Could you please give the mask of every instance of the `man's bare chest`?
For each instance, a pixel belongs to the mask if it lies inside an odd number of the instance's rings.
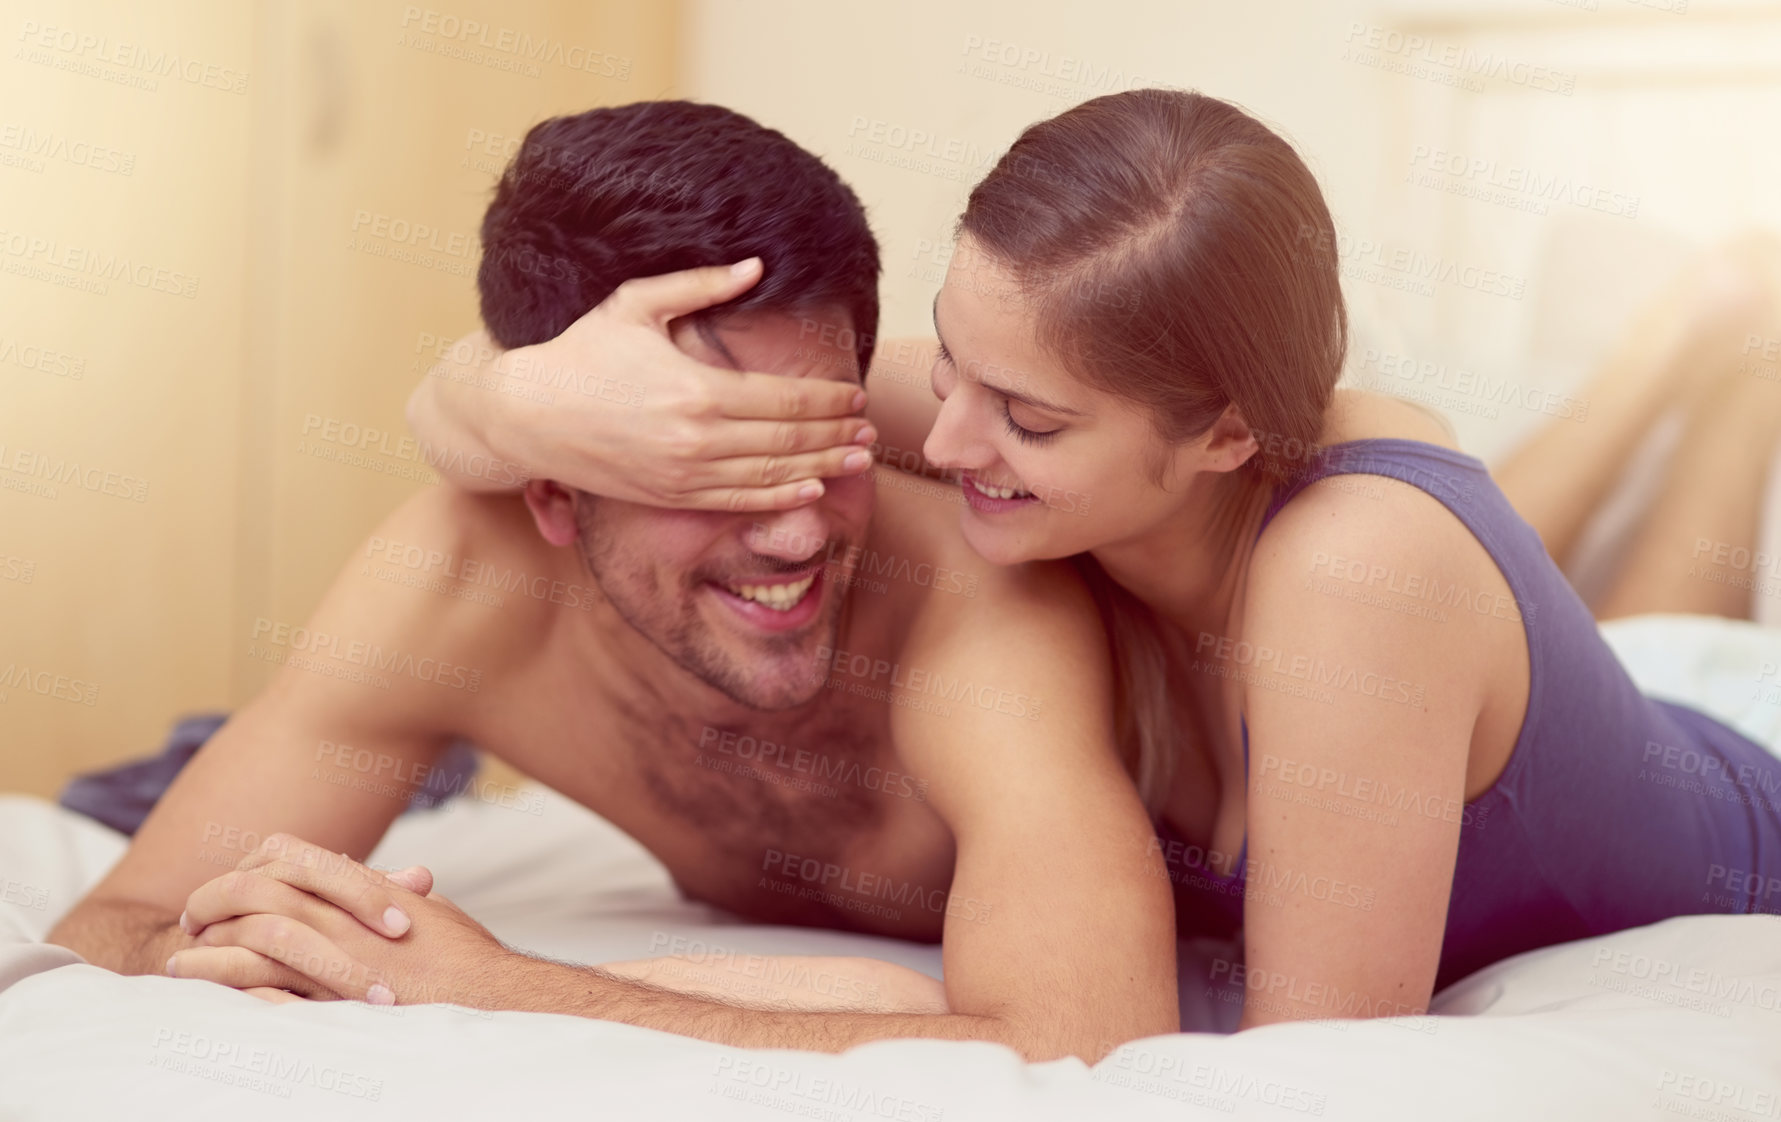
[[[489,750],[622,827],[661,860],[685,894],[756,921],[861,930],[918,939],[939,938],[955,855],[951,833],[929,802],[929,781],[902,766],[892,746],[887,708],[880,702],[827,696],[797,710],[718,720],[661,697],[619,698],[591,690],[533,729],[530,738],[507,738]]]

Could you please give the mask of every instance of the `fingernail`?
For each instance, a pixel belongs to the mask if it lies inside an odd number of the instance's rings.
[[[752,257],[736,263],[731,266],[732,274],[739,277],[750,274],[760,265],[761,261],[760,257]]]
[[[399,908],[392,906],[387,909],[383,916],[383,922],[390,935],[399,936],[405,933],[410,927],[410,920]]]
[[[367,998],[369,1004],[390,1006],[395,1004],[395,996],[390,988],[382,983],[375,983],[368,989]]]
[[[178,977],[176,966],[176,955],[168,959],[166,965],[166,974],[170,977]]]
[[[820,483],[811,482],[805,484],[799,489],[798,494],[799,499],[804,500],[810,500],[818,498],[822,495],[823,489]]]
[[[192,933],[189,926],[187,913],[183,909],[178,922],[181,930],[188,935]]]
[[[856,451],[849,454],[843,461],[843,467],[848,470],[859,470],[868,466],[871,460],[870,452],[862,451]]]
[[[876,441],[877,434],[875,428],[868,424],[859,429],[854,438],[855,443],[870,445]]]
[[[855,411],[864,408],[867,400],[867,394],[862,390],[856,392],[852,407]]]

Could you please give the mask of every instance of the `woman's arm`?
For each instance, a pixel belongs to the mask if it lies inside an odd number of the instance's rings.
[[[1381,481],[1383,498],[1314,487],[1285,509],[1256,547],[1239,643],[1225,646],[1199,639],[1208,653],[1228,654],[1230,676],[1242,675],[1249,741],[1245,902],[1246,982],[1241,1029],[1289,1020],[1413,1015],[1426,1012],[1438,971],[1459,843],[1472,737],[1486,702],[1511,674],[1509,651],[1526,640],[1504,620],[1461,611],[1433,619],[1347,596],[1352,585],[1320,579],[1318,558],[1337,556],[1448,587],[1485,587],[1496,574],[1481,546],[1435,499],[1394,481]]]
[[[476,454],[428,458],[443,463],[501,461],[518,466],[512,477],[550,478],[592,493],[656,506],[741,511],[784,509],[811,501],[822,494],[821,478],[858,474],[870,467],[870,457],[850,458],[876,437],[859,413],[866,397],[857,386],[831,379],[783,377],[718,369],[693,360],[670,342],[670,321],[735,297],[760,277],[758,258],[734,267],[709,268],[629,281],[553,340],[503,353],[482,331],[462,339],[425,376],[408,403],[408,421],[423,446]],[[507,489],[483,476],[447,472],[450,482],[469,490]]]
[[[429,461],[441,464],[437,470],[458,488],[476,493],[518,489],[522,484],[501,482],[485,474],[453,469],[453,465],[497,460],[487,428],[493,408],[518,408],[512,403],[496,401],[491,404],[490,398],[499,396],[504,376],[496,370],[496,360],[504,354],[481,328],[453,343],[412,392],[406,408],[407,424],[425,446],[464,451],[464,456],[428,456]]]

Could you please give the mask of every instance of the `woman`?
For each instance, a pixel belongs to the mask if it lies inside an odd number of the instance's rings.
[[[966,539],[991,562],[1076,557],[1097,590],[1116,640],[1126,714],[1150,748],[1134,776],[1156,819],[1184,930],[1244,934],[1248,975],[1282,982],[1248,998],[1239,1027],[1310,1017],[1421,1011],[1438,988],[1517,952],[1696,912],[1774,910],[1755,888],[1781,872],[1781,810],[1748,787],[1781,767],[1764,748],[1703,714],[1641,696],[1541,542],[1561,551],[1660,405],[1687,397],[1694,432],[1608,606],[1611,611],[1722,607],[1725,586],[1674,578],[1697,541],[1747,543],[1762,469],[1779,414],[1765,380],[1724,368],[1747,333],[1777,336],[1763,285],[1687,285],[1680,314],[1644,319],[1597,382],[1589,424],[1538,439],[1504,474],[1513,502],[1438,420],[1405,402],[1336,390],[1347,342],[1332,221],[1313,177],[1286,142],[1230,105],[1192,93],[1142,90],[1096,99],[1028,129],[971,195],[953,262],[935,305],[937,406],[923,445],[930,464],[959,471]],[[443,379],[429,379],[410,411],[421,435],[438,443],[480,440],[551,475],[564,455],[494,418]],[[1662,783],[1666,760],[1712,760],[1698,792]],[[923,411],[875,402],[874,420],[890,440]],[[612,487],[579,441],[571,482],[594,491]],[[705,276],[714,303],[744,283]]]

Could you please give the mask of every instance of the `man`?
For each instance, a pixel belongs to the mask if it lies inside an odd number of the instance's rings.
[[[987,567],[967,548],[955,524],[867,476],[831,479],[818,503],[770,515],[676,511],[600,498],[534,479],[519,497],[430,490],[394,512],[346,566],[306,627],[264,619],[253,637],[284,670],[202,749],[162,800],[118,866],[51,934],[98,965],[326,997],[588,1014],[745,1046],[839,1049],[879,1037],[918,1036],[1001,1041],[1032,1059],[1100,1055],[1108,1043],[1177,1029],[1172,900],[1148,822],[1115,747],[1104,631],[1087,592],[1067,566]],[[877,250],[856,197],[818,160],[780,135],[719,107],[666,101],[544,121],[528,135],[485,218],[481,310],[491,336],[509,349],[553,337],[598,303],[649,303],[656,274],[760,256],[765,276],[742,298],[673,323],[673,340],[692,357],[721,366],[859,383],[877,326]],[[424,869],[386,877],[360,865],[444,747],[461,736],[611,820],[651,849],[688,895],[762,922],[822,925],[944,943],[946,1010],[751,1009],[511,951],[437,895]],[[270,839],[218,877],[217,836]]]

